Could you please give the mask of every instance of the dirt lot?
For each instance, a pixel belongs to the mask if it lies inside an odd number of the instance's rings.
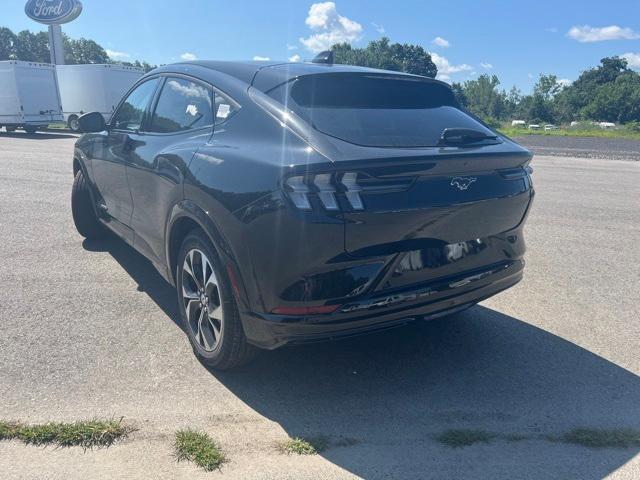
[[[106,450],[42,448],[0,441],[0,479],[166,478],[274,478],[307,479],[330,478],[563,479],[640,478],[639,448],[588,448],[548,440],[575,427],[640,428],[640,324],[638,317],[640,270],[640,162],[540,156],[533,161],[537,199],[526,230],[528,247],[526,280],[514,288],[458,316],[355,339],[264,353],[256,362],[237,371],[221,373],[207,371],[194,358],[179,324],[174,292],[143,258],[117,240],[88,244],[74,230],[69,208],[73,138],[59,135],[29,136],[0,134],[0,356],[0,419],[36,422],[122,416],[140,429],[128,440]],[[202,429],[218,441],[230,460],[218,471],[206,474],[190,463],[176,463],[172,455],[173,432],[182,427]],[[469,428],[506,435],[489,443],[455,449],[437,442],[433,437],[452,428]],[[313,437],[321,435],[329,439],[329,448],[316,456],[283,455],[273,445],[289,436]]]

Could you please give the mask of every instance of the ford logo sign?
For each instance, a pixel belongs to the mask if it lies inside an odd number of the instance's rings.
[[[58,25],[70,22],[76,19],[80,14],[82,10],[82,3],[78,0],[28,0],[25,6],[25,13],[32,19],[40,23],[51,25]]]

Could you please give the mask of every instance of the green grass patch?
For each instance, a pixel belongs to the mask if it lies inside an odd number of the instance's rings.
[[[0,421],[0,440],[19,440],[26,444],[39,446],[50,445],[61,447],[79,446],[85,449],[108,447],[125,438],[136,429],[126,424],[121,420],[102,420],[80,421],[70,423],[52,422],[44,424],[30,425],[14,422]]]
[[[187,460],[194,463],[206,471],[212,471],[220,468],[221,464],[226,461],[225,456],[215,442],[205,433],[196,431],[189,429],[185,429],[176,432],[174,445],[177,461]]]
[[[496,437],[496,434],[484,430],[468,429],[451,429],[443,432],[436,437],[437,441],[450,447],[457,448],[459,447],[470,446],[477,443],[488,443]]]
[[[635,131],[622,127],[616,129],[604,130],[597,127],[590,127],[560,128],[556,130],[552,130],[546,131],[541,128],[540,130],[531,130],[524,128],[506,126],[498,129],[502,134],[512,137],[531,135],[561,136],[584,137],[613,138],[620,138],[636,140],[640,140],[640,132]]]
[[[605,429],[583,428],[576,428],[557,437],[549,438],[552,440],[575,444],[592,448],[619,448],[640,447],[640,431],[632,429]]]
[[[278,448],[282,453],[304,455],[314,455],[326,449],[328,445],[328,438],[322,436],[306,439],[298,437],[290,438],[278,443]]]

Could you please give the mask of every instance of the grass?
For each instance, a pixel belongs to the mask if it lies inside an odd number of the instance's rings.
[[[108,447],[125,438],[136,429],[123,423],[121,418],[120,420],[102,420],[80,421],[70,423],[54,422],[43,424],[29,425],[16,422],[0,421],[0,440],[18,440],[29,445],[53,445],[59,447],[79,446],[85,449]]]
[[[181,461],[186,460],[194,463],[206,471],[212,471],[220,468],[221,464],[226,461],[224,454],[213,440],[205,433],[196,431],[189,429],[186,429],[176,432],[174,445],[177,461]]]
[[[585,137],[614,138],[623,138],[627,139],[640,140],[640,132],[630,130],[626,128],[622,127],[616,129],[604,130],[598,127],[584,127],[566,128],[562,127],[556,130],[545,131],[541,128],[540,130],[531,130],[522,128],[507,126],[498,129],[500,132],[510,137],[530,135],[562,136]]]
[[[279,443],[278,444],[278,448],[282,453],[304,455],[314,455],[326,449],[328,445],[328,441],[326,437],[321,436],[316,438],[305,439],[298,437],[290,438]]]
[[[640,431],[629,429],[603,429],[581,428],[577,428],[552,439],[555,440],[565,442],[592,448],[619,448],[640,447]]]

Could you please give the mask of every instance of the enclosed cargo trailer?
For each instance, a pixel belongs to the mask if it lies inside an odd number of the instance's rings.
[[[29,133],[33,133],[39,128],[43,128],[54,122],[59,122],[63,120],[62,110],[55,67],[49,64],[10,60],[8,61],[0,61],[0,127],[4,126],[7,131],[13,131],[17,128],[22,128]]]
[[[56,65],[64,118],[71,130],[78,131],[77,119],[83,114],[89,112],[101,112],[107,123],[119,102],[132,85],[143,75],[144,71],[139,68],[120,65],[96,64],[88,64],[84,65]]]

